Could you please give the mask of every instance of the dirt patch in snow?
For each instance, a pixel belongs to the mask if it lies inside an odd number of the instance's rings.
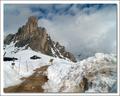
[[[7,87],[9,88],[4,88],[4,92],[7,93],[32,93],[36,92],[34,93],[39,92],[37,93],[42,92],[44,92],[44,89],[42,87],[43,84],[48,81],[48,79],[46,75],[44,74],[48,67],[48,65],[41,67],[34,70],[35,71],[30,77],[24,78],[24,77],[20,79],[25,80],[20,84],[15,86]]]

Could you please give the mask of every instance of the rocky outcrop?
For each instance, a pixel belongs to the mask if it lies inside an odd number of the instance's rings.
[[[9,45],[12,41],[15,35],[14,34],[10,34],[7,36],[6,37],[4,41],[4,44],[8,44]]]
[[[59,42],[56,42],[55,47],[53,47],[53,48],[57,55],[58,56],[61,58],[63,57],[61,56],[68,58],[73,61],[76,62],[75,58],[72,53],[68,52],[66,52],[65,47],[60,45]],[[57,47],[58,50],[56,50]]]
[[[27,22],[26,24],[19,28],[17,33],[13,35],[8,35],[7,38],[6,38],[4,43],[7,44],[9,44],[12,40],[15,44],[15,47],[22,47],[26,46],[26,48],[30,47],[32,50],[39,51],[45,54],[52,56],[58,56],[60,58],[67,58],[74,62],[76,62],[76,60],[72,54],[72,53],[66,51],[64,46],[62,46],[58,43],[60,42],[57,42],[53,41],[49,35],[47,33],[46,29],[42,27],[38,27],[38,19],[36,17],[32,16],[30,17],[29,17]]]

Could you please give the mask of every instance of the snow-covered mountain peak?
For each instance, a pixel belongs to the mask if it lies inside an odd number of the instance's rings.
[[[18,32],[14,34],[10,34],[5,38],[4,43],[6,45],[11,45],[11,41],[12,42],[14,43],[14,47],[18,47],[19,50],[19,47],[25,47],[25,49],[31,48],[32,50],[37,52],[39,51],[44,54],[55,57],[58,57],[63,59],[67,58],[74,62],[76,62],[76,60],[73,54],[67,51],[66,50],[64,46],[63,46],[58,42],[53,41],[49,35],[48,34],[46,29],[42,27],[39,27],[38,24],[38,19],[36,17],[32,16],[31,15],[28,19],[27,23],[18,29]]]

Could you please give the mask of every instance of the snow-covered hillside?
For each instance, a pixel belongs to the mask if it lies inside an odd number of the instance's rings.
[[[13,69],[11,64],[14,62],[10,61],[5,61],[3,67],[4,65],[4,88],[15,85],[19,84],[22,82],[24,82],[19,78],[26,77],[27,77],[33,74],[34,71],[33,70],[39,67],[46,65],[50,65],[47,70],[46,75],[47,75],[49,80],[42,86],[45,92],[116,92],[117,78],[117,71],[116,64],[117,66],[116,56],[111,54],[97,53],[96,53],[94,57],[90,57],[79,62],[75,63],[71,62],[72,61],[57,58],[45,55],[39,52],[36,52],[30,49],[20,48],[19,49],[15,47],[14,48],[14,43],[10,43],[12,44],[6,46],[4,52],[5,52],[5,56],[18,58],[18,60],[15,60],[15,65],[14,69]],[[38,56],[42,58],[40,59],[36,59],[34,60],[29,58],[36,54]],[[48,63],[50,59],[54,59],[54,61],[52,65],[51,65]],[[85,83],[84,78],[86,78],[86,82]],[[112,91],[112,86],[115,89],[113,90]]]
[[[12,86],[18,84],[22,82],[23,81],[19,79],[23,77],[27,77],[31,75],[32,75],[33,71],[34,72],[33,70],[37,68],[45,65],[49,65],[49,61],[50,59],[54,59],[54,62],[59,62],[60,60],[62,61],[62,59],[56,58],[46,55],[45,55],[40,52],[36,52],[30,49],[30,48],[25,50],[25,47],[20,48],[14,47],[14,43],[10,43],[12,44],[6,46],[4,52],[6,57],[14,57],[19,59],[14,61],[15,65],[13,70],[12,65],[13,61],[5,61],[3,66],[4,68],[3,67],[4,71],[4,87],[7,87]],[[36,59],[34,60],[29,58],[33,56],[33,55],[36,55],[42,58],[40,59]],[[67,62],[69,61],[64,60],[63,61]]]

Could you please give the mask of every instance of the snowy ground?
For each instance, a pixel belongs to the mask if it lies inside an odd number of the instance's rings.
[[[48,65],[49,60],[53,58],[54,60],[53,65],[49,66],[47,72],[46,71],[49,80],[43,86],[45,92],[115,92],[117,88],[116,89],[117,81],[117,71],[116,64],[117,66],[116,60],[116,56],[111,54],[96,53],[94,57],[90,57],[79,62],[75,63],[68,61],[70,60],[65,60],[48,56],[43,54],[39,52],[32,51],[30,48],[26,50],[23,49],[25,48],[21,48],[19,49],[15,48],[13,43],[9,44],[11,45],[6,46],[5,51],[6,52],[5,56],[14,57],[18,58],[19,59],[15,61],[15,66],[13,70],[11,63],[12,63],[12,61],[8,61],[4,62],[4,88],[15,85],[19,84],[23,81],[19,78],[31,76],[34,71],[33,70],[41,66]],[[88,90],[84,90],[81,84],[83,77],[86,77],[88,81]],[[34,55],[38,55],[37,56],[41,57],[41,59],[31,60],[30,57]],[[113,90],[112,91],[112,86],[115,89]]]
[[[14,45],[13,43],[11,44],[7,46],[6,45],[5,52],[6,52],[5,56],[18,58],[19,59],[15,61],[15,65],[13,70],[11,63],[12,64],[14,62],[10,61],[5,61],[4,64],[3,68],[4,70],[4,88],[14,85],[18,84],[22,82],[23,81],[19,79],[23,77],[27,77],[31,75],[32,75],[33,71],[34,72],[33,70],[41,66],[47,65],[49,64],[49,60],[52,59],[54,59],[55,62],[58,61],[58,63],[60,59],[59,58],[55,58],[50,56],[45,55],[39,52],[32,51],[30,48],[26,50],[23,49],[25,48],[16,49],[18,48],[13,47]],[[42,58],[40,59],[35,59],[37,60],[30,59],[30,57],[34,56],[32,55],[36,55]]]

